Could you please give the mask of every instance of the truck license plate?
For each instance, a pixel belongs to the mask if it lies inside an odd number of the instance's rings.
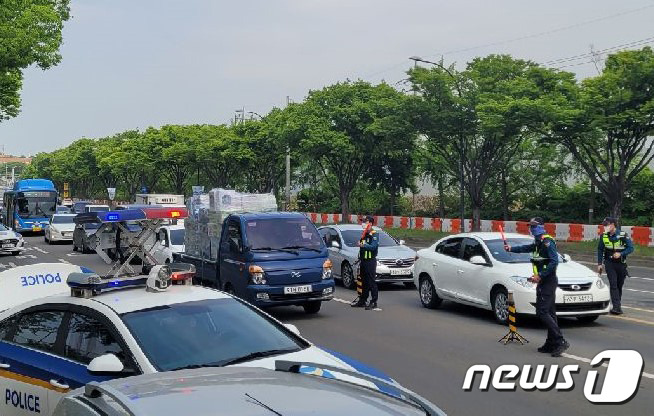
[[[392,276],[403,275],[410,275],[411,273],[411,269],[409,268],[399,268],[397,269],[390,269],[390,273]]]
[[[593,296],[591,295],[564,295],[563,297],[564,303],[579,303],[592,302],[593,300]]]
[[[304,285],[302,286],[290,286],[284,287],[284,294],[292,294],[303,293],[307,293],[312,291],[311,285]]]

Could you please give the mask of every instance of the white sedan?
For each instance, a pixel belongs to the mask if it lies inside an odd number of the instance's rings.
[[[414,274],[414,278],[423,306],[430,308],[438,308],[444,299],[493,311],[496,321],[505,324],[508,318],[507,299],[509,291],[513,292],[517,314],[536,315],[536,285],[526,280],[533,274],[529,253],[509,253],[504,250],[500,233],[484,233],[480,232],[454,235],[443,238],[431,246],[418,251]],[[556,303],[557,317],[575,317],[582,321],[591,322],[610,311],[610,300],[609,289],[598,275],[589,268],[571,260],[569,256],[563,255],[557,268],[558,286],[556,293]],[[506,234],[508,244],[513,247],[533,243],[533,238],[519,234]]]
[[[75,228],[75,224],[73,220],[76,214],[54,214],[50,219],[44,231],[44,239],[46,243],[51,244],[54,242],[63,241],[73,241],[73,233]]]
[[[168,266],[154,266],[149,275],[111,279],[104,279],[79,266],[57,263],[44,263],[13,268],[0,273],[0,359],[0,389],[6,398],[0,402],[0,415],[9,416],[40,413],[49,416],[63,395],[92,381],[101,381],[135,375],[190,368],[236,366],[275,368],[275,360],[279,359],[328,365],[380,377],[395,383],[392,379],[344,355],[315,346],[300,336],[296,327],[282,323],[239,299],[218,290],[189,285],[192,272],[176,272]]]

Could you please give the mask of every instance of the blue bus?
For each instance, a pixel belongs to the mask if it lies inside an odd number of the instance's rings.
[[[13,229],[18,232],[42,232],[49,221],[49,218],[56,212],[57,200],[58,194],[52,181],[45,179],[26,179],[17,181],[14,185],[13,189],[4,193],[3,222],[7,227]]]

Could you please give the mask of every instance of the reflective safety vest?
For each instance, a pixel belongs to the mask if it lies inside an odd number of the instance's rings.
[[[613,259],[612,257],[614,253],[623,251],[627,248],[626,241],[627,236],[625,232],[621,232],[617,234],[617,240],[611,242],[609,232],[602,233],[602,241],[604,245],[604,258],[612,261],[619,262],[617,261],[626,262],[625,258],[621,256],[619,259]]]
[[[550,261],[549,257],[543,257],[540,252],[544,245],[544,240],[547,238],[554,239],[550,235],[544,234],[541,238],[541,243],[535,245],[535,249],[531,254],[531,260],[533,272],[536,276],[541,271],[546,268]]]
[[[359,257],[360,255],[360,259],[365,260],[376,259],[378,251],[377,249],[371,250],[361,247]],[[372,242],[374,234],[376,234],[376,231],[372,230],[371,230],[362,241],[365,243],[369,244]]]

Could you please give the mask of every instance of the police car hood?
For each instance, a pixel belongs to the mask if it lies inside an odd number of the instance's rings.
[[[556,274],[560,283],[580,283],[592,281],[597,278],[597,274],[587,267],[574,261],[569,261],[565,262],[561,261],[558,265]],[[508,276],[519,276],[528,277],[532,275],[533,271],[531,263],[501,263],[497,263],[501,268],[501,272]]]
[[[367,414],[388,415],[424,415],[425,411],[398,399],[369,389],[320,377],[303,374],[289,373],[257,368],[228,367],[187,370],[150,374],[108,381],[102,384],[117,390],[125,398],[125,402],[135,414],[166,414],[177,415],[188,414],[190,408],[194,416],[235,415],[257,415],[268,416],[274,413],[286,416],[302,415]]]
[[[69,293],[70,289],[66,283],[69,273],[89,272],[91,271],[83,267],[70,264],[58,263],[39,263],[30,265],[16,267],[0,273],[0,312],[29,301],[48,296]]]

